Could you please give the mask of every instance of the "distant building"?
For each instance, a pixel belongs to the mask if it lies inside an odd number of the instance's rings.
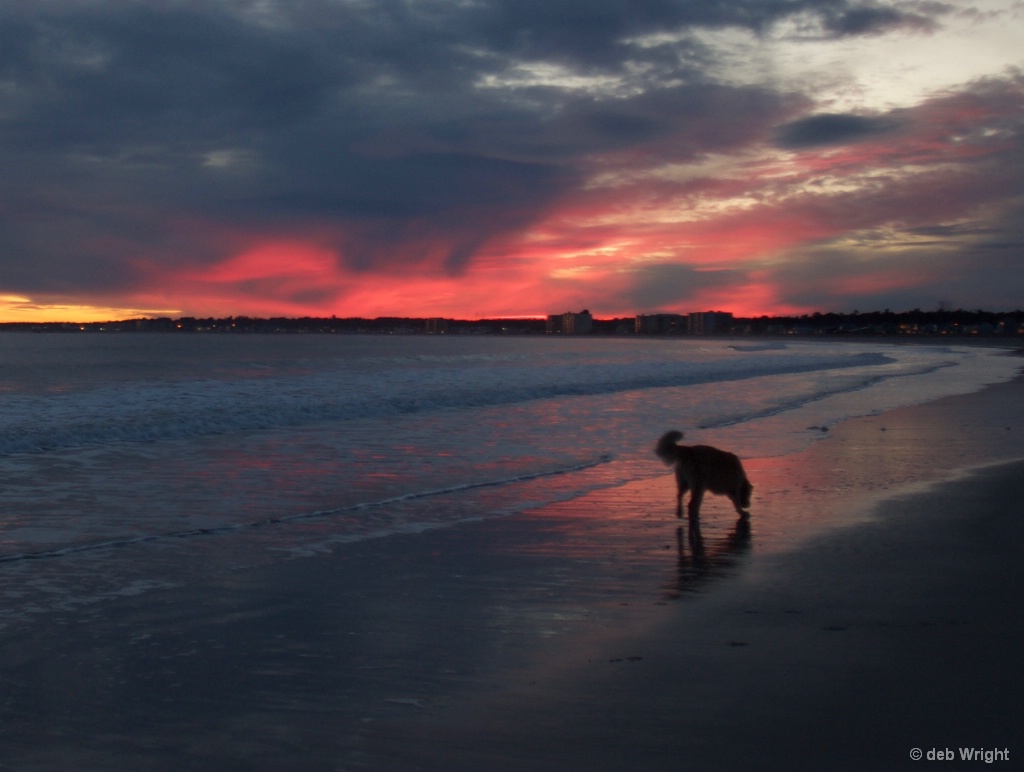
[[[449,320],[442,318],[428,318],[425,323],[427,333],[432,334],[443,334],[448,332],[449,326]]]
[[[683,334],[687,332],[687,317],[679,314],[652,314],[650,315],[638,315],[635,320],[634,331],[638,334],[652,335],[673,334]]]
[[[588,310],[585,309],[578,313],[574,313],[570,312],[563,315],[563,333],[568,334],[590,334],[593,329],[593,320],[592,316]]]
[[[687,318],[687,332],[692,335],[706,335],[727,332],[731,330],[734,318],[732,313],[716,311],[690,313]]]
[[[579,313],[570,312],[547,316],[546,331],[550,333],[573,334],[590,334],[593,330],[593,318],[589,311],[585,309]]]
[[[178,327],[173,319],[162,317],[160,318],[143,318],[135,320],[135,328],[137,331],[150,332],[158,331],[165,332],[175,331]]]

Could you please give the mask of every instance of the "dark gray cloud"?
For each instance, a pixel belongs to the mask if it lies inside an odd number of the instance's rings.
[[[667,307],[693,306],[707,290],[715,290],[731,286],[746,278],[742,271],[721,269],[715,270],[696,270],[690,266],[675,264],[651,264],[637,269],[628,274],[628,298],[635,308],[645,311]]]
[[[490,48],[519,55],[548,55],[553,53],[595,63],[608,61],[622,39],[655,31],[701,28],[711,29],[736,28],[762,33],[779,21],[795,18],[818,25],[822,35],[838,37],[878,33],[894,27],[912,26],[929,29],[934,23],[926,14],[904,11],[880,4],[831,0],[686,0],[635,0],[631,2],[616,0],[565,0],[559,3],[548,0],[510,1],[474,3],[473,18]],[[931,5],[932,14],[942,10],[935,4]]]
[[[890,281],[895,266],[880,264],[872,267],[846,252],[822,250],[809,254],[810,259],[800,271],[797,263],[776,277],[785,288],[782,299],[799,307],[823,308],[840,312],[881,310],[934,309],[941,303],[957,308],[1011,311],[1024,306],[1020,299],[1024,294],[1024,262],[1001,251],[978,250],[968,258],[943,251],[924,251],[900,257],[899,264],[904,276],[913,275],[914,281]]]
[[[844,5],[824,10],[824,23],[827,31],[842,36],[849,36],[879,34],[894,28],[912,28],[922,31],[934,30],[936,22],[932,17],[919,13],[902,11],[895,8],[875,5],[849,6]],[[930,4],[931,11],[950,11],[949,6],[942,7],[937,4]]]
[[[78,149],[103,154],[117,152],[135,142],[184,147],[248,135],[305,118],[317,110],[328,92],[343,83],[347,73],[337,66],[327,67],[299,40],[247,25],[213,8],[204,12],[135,5],[120,7],[81,5],[64,14],[34,20],[16,19],[15,26],[24,30],[20,56],[7,61],[6,74],[15,76],[14,118],[0,124],[5,143],[11,147],[56,151]]]
[[[854,143],[880,137],[891,133],[899,128],[899,122],[890,117],[879,118],[847,114],[819,114],[788,123],[778,128],[776,132],[776,142],[778,146],[789,149],[795,149],[815,146]]]

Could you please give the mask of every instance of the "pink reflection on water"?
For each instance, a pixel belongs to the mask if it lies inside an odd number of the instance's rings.
[[[1001,452],[988,430],[950,436],[949,427],[922,426],[910,409],[847,422],[829,431],[827,438],[800,453],[784,456],[743,459],[754,489],[750,521],[739,523],[727,498],[707,496],[697,530],[674,517],[674,480],[670,472],[655,478],[616,485],[614,478],[620,472],[614,463],[593,472],[595,479],[605,476],[609,487],[566,501],[553,503],[528,514],[534,539],[515,549],[536,556],[567,559],[590,568],[591,594],[616,597],[627,588],[660,587],[670,598],[707,591],[718,582],[743,572],[750,555],[766,555],[792,549],[828,529],[848,526],[873,517],[875,502],[907,487],[940,479],[968,457],[982,461]],[[931,448],[949,448],[949,454],[937,455]]]

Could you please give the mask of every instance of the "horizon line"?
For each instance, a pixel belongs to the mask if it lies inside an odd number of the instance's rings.
[[[579,312],[566,311],[553,314],[530,314],[460,317],[430,315],[426,316],[408,316],[385,314],[372,317],[364,316],[341,316],[334,314],[327,316],[310,315],[300,316],[281,315],[265,316],[242,314],[219,316],[200,316],[185,314],[176,317],[167,315],[153,316],[147,315],[86,321],[73,319],[42,321],[38,320],[0,321],[0,327],[23,326],[96,326],[167,320],[175,322],[186,320],[218,321],[239,320],[266,321],[278,320],[293,321],[357,321],[404,320],[417,321],[440,320],[451,322],[521,321],[543,321],[555,316],[589,312],[585,309]],[[941,308],[930,310],[914,308],[900,311],[893,311],[889,309],[866,311],[815,311],[796,314],[762,314],[738,316],[732,311],[710,310],[685,312],[659,311],[599,317],[593,316],[594,321],[612,321],[637,318],[644,316],[673,316],[684,317],[696,314],[716,313],[729,315],[738,320],[749,319],[809,319],[819,316],[849,317],[879,315],[899,316],[913,314],[958,314],[1024,316],[1024,309],[1004,310],[971,309],[961,308]]]

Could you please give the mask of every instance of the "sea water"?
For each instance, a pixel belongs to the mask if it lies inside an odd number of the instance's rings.
[[[840,420],[981,388],[1014,377],[1020,364],[1000,349],[961,345],[895,345],[885,342],[817,342],[706,338],[611,338],[467,336],[148,334],[5,334],[0,335],[0,593],[0,623],[37,611],[161,585],[142,568],[169,554],[202,555],[212,541],[239,562],[302,556],[342,542],[417,532],[476,519],[502,516],[604,487],[667,473],[651,452],[655,440],[667,429],[683,430],[689,442],[721,445],[748,459],[793,453],[820,439]]]

